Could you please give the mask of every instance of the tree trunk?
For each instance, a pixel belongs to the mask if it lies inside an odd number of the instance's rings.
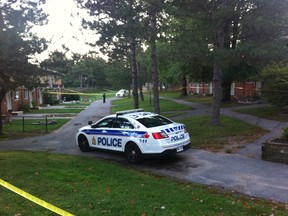
[[[223,81],[222,84],[222,102],[227,102],[231,101],[231,89],[232,81],[230,80],[225,80],[227,81]]]
[[[225,42],[225,37],[226,23],[227,21],[223,19],[219,21],[219,25],[216,34],[214,61],[213,82],[213,96],[211,112],[211,124],[215,126],[220,124],[220,108],[222,96],[222,90],[221,86],[222,78],[222,65],[223,59],[222,61],[223,56],[222,55],[224,50]],[[228,3],[228,0],[224,0],[221,4],[222,9],[226,7]]]
[[[140,73],[141,75],[141,71],[140,68],[142,67],[139,67],[139,63],[137,60],[137,66],[138,78],[139,92],[140,96],[140,100],[143,102],[144,101],[143,86],[143,85],[140,78],[141,77]]]
[[[132,89],[133,101],[133,105],[134,109],[138,109],[139,107],[138,90],[138,76],[137,69],[136,52],[136,46],[137,42],[136,41],[134,37],[131,43],[131,62],[132,80]]]
[[[1,88],[0,91],[0,135],[4,134],[3,133],[2,116],[2,103],[4,99],[6,94],[6,90],[3,88]]]
[[[221,66],[216,62],[214,66],[213,77],[213,96],[211,114],[211,124],[214,125],[219,125],[220,123],[220,109],[222,94],[221,82],[222,70]]]
[[[182,77],[181,92],[181,96],[188,96],[187,91],[187,81],[185,73],[182,73]]]
[[[0,100],[0,135],[4,134],[3,133],[2,119],[2,100]]]
[[[159,84],[159,79],[157,61],[157,55],[156,42],[157,32],[156,11],[157,9],[155,4],[152,0],[151,5],[151,36],[150,40],[151,52],[152,72],[153,86],[153,98],[154,112],[159,114],[160,113],[159,94],[159,88],[158,90]]]

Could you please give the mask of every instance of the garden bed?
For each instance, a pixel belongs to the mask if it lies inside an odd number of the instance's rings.
[[[268,161],[288,164],[288,141],[280,138],[278,138],[274,139],[265,141],[262,145],[262,159]]]

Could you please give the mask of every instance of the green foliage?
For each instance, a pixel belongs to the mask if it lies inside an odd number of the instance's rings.
[[[286,139],[288,139],[288,127],[287,127],[283,129],[282,137]]]
[[[46,16],[40,6],[46,1],[42,0],[38,1],[22,0],[20,1],[1,1],[0,4],[0,110],[2,110],[1,106],[6,94],[10,90],[14,90],[20,86],[24,86],[27,88],[31,88],[37,86],[41,72],[38,66],[31,64],[30,58],[35,54],[40,52],[46,49],[46,42],[44,39],[40,39],[30,31],[33,24],[44,24]],[[2,121],[0,121],[0,134],[2,134]]]
[[[71,69],[72,64],[73,66],[73,61],[67,58],[67,57],[64,53],[57,51],[55,51],[50,54],[49,53],[49,58],[41,62],[41,67],[44,67],[42,68],[53,70],[63,74],[63,75],[67,75]],[[65,76],[64,79],[69,76]]]
[[[286,64],[284,63],[278,63],[276,62],[266,67],[262,72],[262,77],[264,81],[264,85],[262,88],[262,93],[269,103],[276,105],[280,107],[287,106],[288,104],[288,68]]]
[[[23,103],[19,105],[18,109],[19,111],[28,112],[30,111],[30,107],[29,103]]]
[[[46,94],[44,91],[43,96],[43,104],[48,104],[52,105],[59,104],[59,100],[57,99],[56,95],[50,94]]]
[[[29,62],[29,60],[33,54],[43,51],[46,47],[45,41],[38,38],[29,31],[31,29],[31,25],[43,23],[45,16],[39,6],[44,2],[39,0],[37,3],[33,3],[27,0],[22,0],[20,8],[17,2],[13,1],[5,1],[0,4],[0,77],[0,89],[5,91],[9,90],[13,90],[17,87],[23,85],[26,87],[30,87],[37,79],[37,72],[39,72],[39,68]],[[0,97],[0,102],[2,99],[2,94]]]
[[[130,89],[131,87],[131,74],[130,69],[126,67],[124,63],[119,61],[115,61],[113,62],[109,62],[106,67],[107,81],[111,87],[111,88],[115,90],[123,89]]]
[[[257,1],[242,1],[234,0],[225,2],[221,1],[199,1],[195,0],[183,1],[176,0],[171,2],[174,7],[170,8],[169,13],[174,15],[167,33],[171,36],[169,43],[164,42],[166,52],[162,54],[160,49],[159,54],[166,56],[163,58],[159,55],[160,64],[168,67],[162,71],[164,75],[169,74],[169,69],[174,67],[170,64],[188,65],[187,70],[181,69],[173,70],[178,74],[186,72],[192,81],[205,82],[212,81],[213,66],[217,60],[221,66],[223,82],[229,86],[234,81],[244,81],[255,80],[260,71],[260,69],[272,60],[278,59],[287,59],[288,52],[287,47],[287,38],[282,35],[287,35],[287,30],[285,26],[287,22],[287,9],[288,5],[286,1],[281,1],[273,2],[269,0]],[[219,43],[217,34],[223,26],[223,47],[218,50]]]
[[[33,101],[30,103],[32,103],[32,107],[33,109],[37,108],[38,104],[39,103],[35,100],[31,100]]]

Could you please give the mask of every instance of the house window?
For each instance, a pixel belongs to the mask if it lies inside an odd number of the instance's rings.
[[[17,90],[16,92],[15,90],[14,99],[17,100],[19,99],[19,90]]]
[[[26,89],[24,91],[24,97],[25,99],[29,99],[29,91],[30,90]]]

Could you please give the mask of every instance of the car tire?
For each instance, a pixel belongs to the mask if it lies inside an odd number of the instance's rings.
[[[89,145],[88,141],[86,137],[82,135],[83,136],[79,136],[78,139],[78,145],[79,149],[83,152],[87,152],[91,151],[91,149]]]
[[[125,154],[129,162],[133,163],[134,164],[138,164],[142,162],[143,160],[143,156],[141,151],[138,146],[134,143],[128,143],[125,148]]]

